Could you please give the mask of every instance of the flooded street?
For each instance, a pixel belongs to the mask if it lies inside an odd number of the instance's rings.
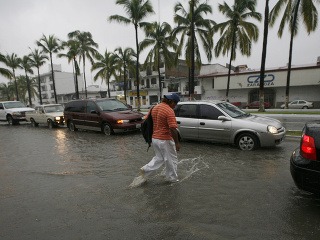
[[[138,175],[139,169],[153,157],[153,150],[146,151],[147,145],[139,132],[112,136],[108,136],[95,132],[70,132],[66,127],[51,130],[45,127],[33,128],[27,123],[13,127],[1,122],[0,129],[0,240],[23,239],[113,239],[193,239],[319,239],[320,231],[320,200],[312,195],[299,191],[295,186],[290,174],[289,159],[291,153],[298,145],[298,139],[287,138],[282,144],[275,148],[245,152],[229,145],[194,142],[183,142],[178,156],[179,160],[178,171],[180,182],[175,184],[166,183],[159,172],[140,187],[128,188],[132,181]]]

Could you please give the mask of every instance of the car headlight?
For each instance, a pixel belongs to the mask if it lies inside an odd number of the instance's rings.
[[[117,120],[117,124],[129,123],[129,120]]]
[[[273,134],[277,134],[278,132],[277,128],[273,126],[268,126],[267,128],[268,132],[272,133]]]
[[[17,116],[23,115],[20,113],[22,112],[13,112],[12,115]]]
[[[55,117],[54,120],[56,121],[60,121],[61,118],[59,117]]]

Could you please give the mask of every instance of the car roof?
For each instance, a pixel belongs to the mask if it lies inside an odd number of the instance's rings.
[[[182,101],[177,104],[183,104],[194,103],[198,104],[207,103],[216,104],[225,102],[227,101],[219,100],[194,100],[190,101]]]
[[[15,102],[21,102],[19,101],[0,101],[0,103],[4,103]]]
[[[44,104],[42,105],[38,105],[35,107],[41,107],[54,106],[63,106],[60,104]]]

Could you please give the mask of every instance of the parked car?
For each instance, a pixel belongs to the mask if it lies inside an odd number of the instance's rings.
[[[260,102],[259,101],[255,101],[250,103],[246,106],[246,108],[251,109],[259,109],[260,105]],[[268,102],[264,102],[264,108],[267,109],[271,107],[271,104]]]
[[[43,104],[45,105],[36,106],[34,111],[28,112],[27,111],[26,116],[27,120],[31,122],[32,126],[36,127],[40,124],[44,124],[51,128],[64,125],[64,118],[63,113],[64,107],[60,104]]]
[[[320,121],[312,122],[306,123],[303,129],[299,147],[294,150],[290,159],[290,169],[292,177],[297,187],[303,190],[320,195]]]
[[[234,105],[224,101],[213,101],[179,102],[175,109],[176,119],[182,140],[185,139],[198,140],[234,144],[242,150],[252,150],[261,147],[272,147],[280,143],[284,139],[286,131],[279,120],[271,118],[258,116],[246,113]]]
[[[134,111],[130,109],[122,102],[116,99],[106,98],[100,98],[102,99],[97,99],[75,100],[67,103],[65,107],[64,112],[65,121],[68,127],[71,131],[75,131],[78,129],[85,129],[89,130],[100,131],[107,135],[113,134],[117,132],[123,132],[127,131],[140,130],[144,115],[142,113]]]
[[[2,101],[4,102],[0,102],[0,121],[6,121],[10,124],[13,125],[17,124],[22,121],[27,121],[25,114],[30,111],[34,111],[34,109],[29,107],[26,107],[22,102],[16,101]]]
[[[313,102],[311,102],[303,100],[297,100],[293,101],[289,103],[288,104],[288,108],[291,109],[307,109],[312,108],[314,107]],[[282,104],[281,107],[283,109],[285,108],[285,104]]]

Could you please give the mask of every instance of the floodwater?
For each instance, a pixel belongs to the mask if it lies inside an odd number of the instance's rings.
[[[70,132],[66,127],[51,130],[45,127],[32,128],[28,123],[13,127],[1,122],[0,132],[0,239],[60,239],[184,239],[309,239],[319,239],[320,231],[320,200],[310,194],[301,191],[296,188],[291,177],[289,167],[289,158],[291,153],[298,145],[298,140],[288,138],[280,145],[275,148],[245,152],[229,145],[194,142],[183,142],[179,154],[178,171],[180,182],[173,184],[166,183],[161,175],[161,170],[140,187],[128,187],[138,175],[139,169],[153,157],[152,148],[147,152],[147,145],[139,133],[122,134],[109,137],[97,132]]]

